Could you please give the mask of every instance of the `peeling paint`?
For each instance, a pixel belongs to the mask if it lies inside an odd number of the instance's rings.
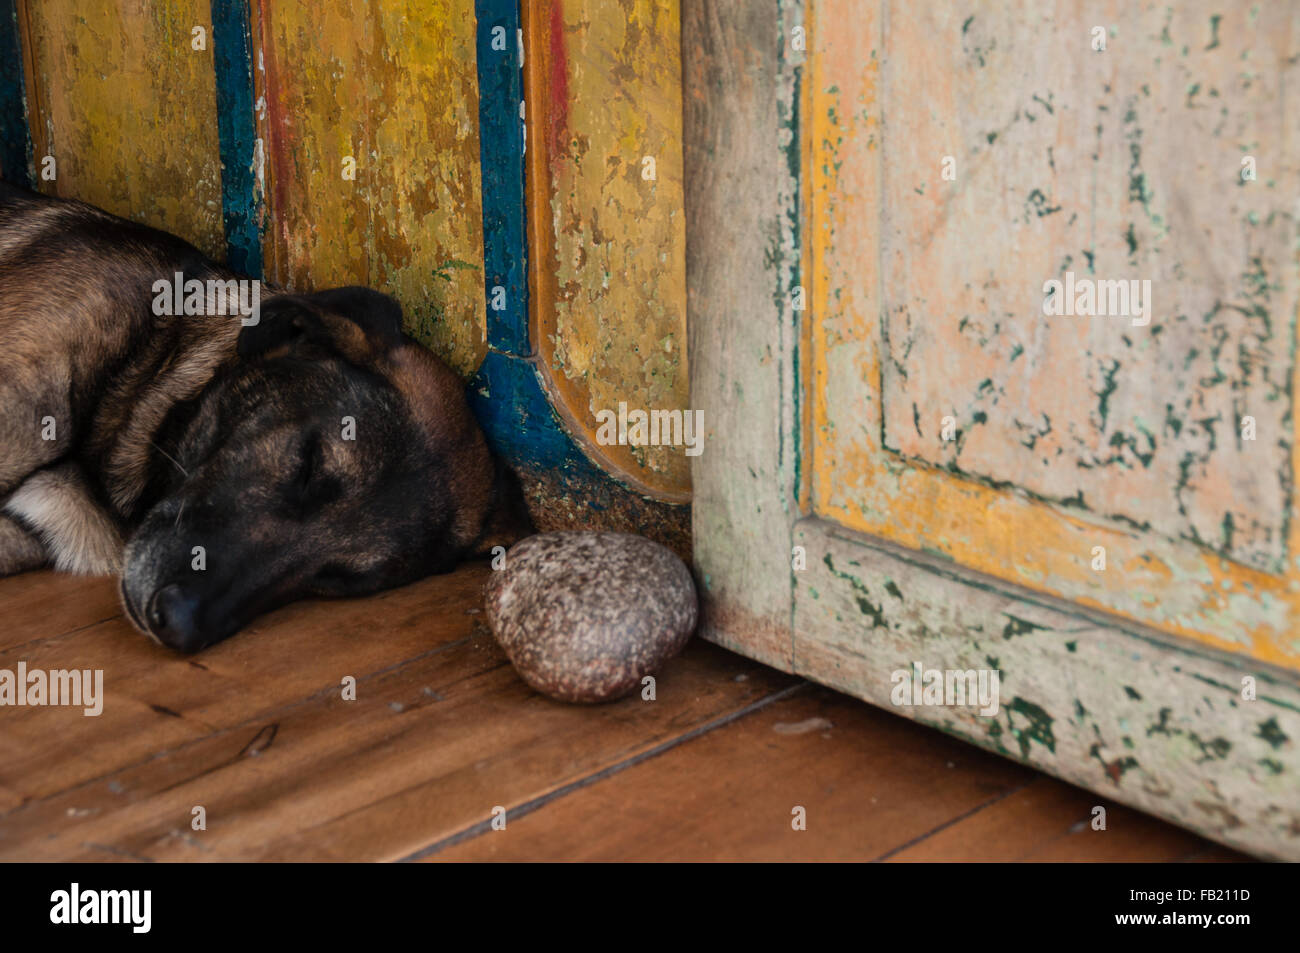
[[[888,70],[874,54],[814,59],[810,172],[814,303],[811,413],[813,510],[825,519],[1007,579],[1269,662],[1300,669],[1300,556],[1293,519],[1295,326],[1300,290],[1294,276],[1296,207],[1267,177],[1239,189],[1238,156],[1185,145],[1221,133],[1246,151],[1285,132],[1280,80],[1242,85],[1236,50],[1252,48],[1252,72],[1285,75],[1296,68],[1260,37],[1285,34],[1285,12],[1225,11],[1211,29],[1216,44],[1200,38],[1186,58],[1128,58],[1101,84],[1079,87],[1051,44],[1018,43],[1016,25],[983,11],[962,21],[925,6],[890,6]],[[1152,322],[1137,328],[1124,318],[1044,317],[1042,281],[1067,270],[1103,279],[1153,278]],[[1121,34],[1155,45],[1160,37],[1206,36],[1207,21],[1198,14],[1135,9],[1123,16]],[[928,68],[936,41],[950,44],[956,69],[940,74]],[[943,182],[935,156],[957,155],[958,181]],[[1106,548],[1108,571],[1094,571],[1090,562],[1096,545]],[[1016,155],[1047,156],[1030,178]],[[929,171],[920,178],[887,176],[881,166]],[[1240,439],[1240,419],[1255,418],[1257,440]],[[956,419],[955,439],[945,440],[939,421],[947,414]],[[1290,154],[1276,157],[1292,181],[1300,169]],[[1216,109],[1185,109],[1186,91],[1199,83],[1194,102]],[[891,136],[879,136],[882,108],[890,111]],[[990,56],[983,37],[1007,46]],[[1191,239],[1212,227],[1212,244]]]
[[[473,0],[430,0],[417,10],[382,4],[360,10],[347,0],[322,0],[309,6],[281,3],[264,5],[253,45],[265,68],[266,117],[260,130],[267,144],[275,223],[266,237],[269,276],[297,289],[363,283],[394,295],[403,305],[407,329],[466,376],[478,367],[486,354],[486,303],[482,285],[483,229],[479,156],[475,13]],[[451,260],[474,263],[439,281],[434,272]],[[345,156],[356,160],[356,180],[342,177]]]
[[[197,23],[212,32],[208,0],[166,0],[119,10],[117,5],[89,5],[71,0],[46,0],[27,5],[33,54],[31,85],[36,89],[31,126],[35,156],[53,155],[58,164],[55,183],[37,181],[40,187],[61,196],[81,199],[118,215],[178,234],[215,258],[224,259],[227,251],[222,220],[222,177],[217,135],[217,106],[211,45],[205,53],[190,50],[190,31]]]
[[[601,445],[596,439],[596,413],[626,402],[630,409],[686,410],[689,406],[685,296],[685,219],[683,211],[680,16],[678,2],[619,0],[617,12],[591,0],[549,0],[532,13],[541,32],[535,41],[547,60],[538,66],[545,76],[546,163],[538,168],[548,179],[536,197],[536,227],[545,228],[541,253],[529,266],[541,271],[535,310],[535,342],[552,396],[592,457],[665,499],[682,500],[690,493],[689,461],[680,446]]]

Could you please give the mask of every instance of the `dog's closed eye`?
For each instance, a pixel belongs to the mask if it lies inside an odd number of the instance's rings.
[[[378,563],[368,565],[347,564],[332,560],[316,572],[311,581],[311,589],[320,595],[341,595],[358,594],[372,591],[381,586],[383,579],[382,569]]]
[[[295,476],[294,484],[300,495],[305,494],[310,487],[313,479],[322,470],[323,462],[323,447],[319,432],[313,431],[307,435],[301,446],[298,465]]]
[[[311,431],[301,444],[298,463],[286,494],[291,502],[302,514],[338,499],[342,493],[342,482],[329,473],[326,462],[326,450],[322,436],[318,431]]]
[[[357,582],[362,578],[362,574],[353,571],[347,567],[336,563],[330,563],[317,572],[314,581],[319,585],[331,587],[343,587]]]

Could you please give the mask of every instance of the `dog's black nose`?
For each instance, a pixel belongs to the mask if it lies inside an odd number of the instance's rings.
[[[150,599],[146,612],[148,628],[165,645],[181,652],[195,652],[204,645],[197,625],[198,599],[184,592],[179,585],[170,584],[156,591]]]

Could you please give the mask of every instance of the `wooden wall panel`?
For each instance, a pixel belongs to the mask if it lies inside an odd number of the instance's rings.
[[[621,478],[662,500],[684,501],[689,498],[689,461],[681,447],[600,446],[595,440],[596,412],[626,403],[630,409],[686,410],[690,402],[686,347],[684,220],[682,201],[680,18],[678,0],[623,0],[616,5],[588,0],[549,0],[528,6],[535,111],[532,120],[540,124],[530,165],[535,258],[534,339],[552,396],[592,458],[611,466]]]
[[[0,177],[12,183],[27,185],[30,179],[30,142],[24,60],[19,28],[17,0],[0,0]]]
[[[52,194],[84,200],[122,216],[179,234],[213,257],[224,259],[225,249],[209,0],[162,0],[145,4],[87,4],[71,0],[20,0],[19,12],[25,46],[30,120],[38,187]],[[41,179],[41,159],[53,155],[57,176],[52,182]],[[192,50],[192,29],[199,25],[206,31],[206,50]]]
[[[553,241],[549,208],[551,180],[545,159],[552,108],[566,115],[580,101],[570,96],[550,97],[552,73],[547,65],[552,38],[550,9],[542,4],[517,5],[511,0],[478,0],[480,101],[485,225],[489,286],[499,285],[506,295],[501,308],[489,309],[488,355],[470,383],[470,400],[494,448],[516,469],[538,530],[587,528],[639,532],[690,558],[689,508],[653,496],[648,487],[594,451],[583,426],[555,395],[554,343],[539,339],[538,324],[529,317],[555,304],[555,292],[550,288]],[[527,114],[526,142],[519,135],[523,114]],[[622,325],[632,328],[636,314],[623,318]],[[601,281],[603,277],[591,271],[583,280]],[[516,36],[522,36],[524,50],[515,49]],[[627,399],[641,402],[636,390]],[[627,76],[632,66],[617,67]]]
[[[495,447],[525,476],[541,523],[644,531],[684,553],[688,550],[688,461],[681,447],[603,452],[593,443],[591,407],[626,401],[633,409],[687,410],[679,49],[677,3],[636,0],[615,8],[576,4],[530,29],[511,0],[377,0],[360,6],[341,0],[304,5],[278,0],[136,2],[117,19],[106,11],[78,19],[72,3],[12,0],[22,12],[22,30],[0,31],[0,38],[27,37],[37,153],[55,143],[61,176],[54,188],[176,232],[251,275],[303,291],[356,282],[391,293],[402,302],[409,329],[469,379],[473,403]],[[543,153],[556,129],[574,133],[554,162],[524,178],[523,45],[545,58],[559,52],[564,79],[552,88],[550,72],[526,93]],[[545,335],[530,323],[526,276],[564,282],[535,299],[551,324]],[[6,128],[24,129],[21,87],[1,91]],[[544,267],[532,268],[524,218],[533,217]],[[207,29],[207,52],[188,50],[193,24]],[[16,141],[5,150],[4,164],[22,166],[26,143]],[[566,197],[564,218],[555,230],[551,203],[558,187]],[[495,285],[506,290],[505,308],[488,310]],[[654,177],[642,177],[644,156],[655,159]],[[526,211],[529,192],[546,214]],[[346,157],[355,162],[355,177],[344,176]]]
[[[271,218],[267,254],[269,275],[299,289],[363,283],[395,295],[403,304],[408,329],[466,375],[478,367],[486,353],[486,302],[483,285],[483,233],[479,162],[476,26],[473,0],[410,3],[391,0],[359,7],[348,0],[328,0],[310,5],[261,0],[254,43],[264,101],[261,119],[267,154]],[[356,160],[355,181],[343,178],[345,156]]]

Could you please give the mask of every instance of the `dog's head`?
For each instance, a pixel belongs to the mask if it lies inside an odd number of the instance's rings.
[[[129,616],[140,629],[167,645],[189,653],[226,638],[265,610],[308,595],[362,595],[446,570],[497,532],[504,478],[466,404],[461,381],[437,357],[401,333],[401,308],[389,297],[363,288],[346,288],[305,295],[280,295],[263,302],[259,323],[241,330],[237,359],[194,399],[175,408],[166,430],[172,445],[159,445],[165,474],[125,551],[121,593]]]

